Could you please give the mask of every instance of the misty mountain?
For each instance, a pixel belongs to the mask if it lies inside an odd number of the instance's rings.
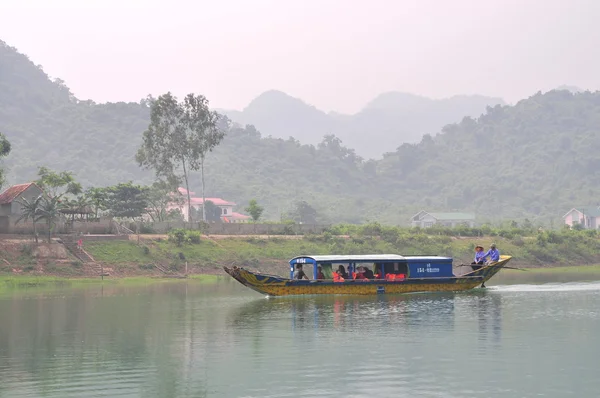
[[[318,144],[326,134],[335,134],[348,148],[354,148],[359,155],[366,158],[380,158],[383,153],[391,152],[404,143],[417,143],[424,134],[437,134],[446,124],[458,122],[465,116],[477,117],[484,113],[487,107],[505,103],[502,99],[475,95],[471,96],[466,95],[437,100],[411,94],[398,92],[390,92],[382,94],[372,100],[358,113],[351,115],[336,113],[326,113],[298,99],[279,91],[267,91],[256,98],[242,111],[221,111],[234,121],[243,125],[252,124],[264,135],[279,138],[287,138],[291,136],[303,143]]]

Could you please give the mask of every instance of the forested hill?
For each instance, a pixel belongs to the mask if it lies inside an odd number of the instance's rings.
[[[40,164],[59,169],[67,168],[76,171],[83,183],[96,184],[108,181],[138,179],[142,174],[133,159],[136,146],[141,142],[141,134],[148,125],[149,109],[145,104],[125,103],[96,104],[91,101],[79,101],[70,92],[67,86],[60,80],[51,81],[41,68],[35,65],[24,55],[0,40],[0,129],[12,143],[13,149],[6,163],[9,170],[9,178],[13,182],[31,179]]]
[[[447,126],[441,134],[425,137],[417,144],[405,144],[376,161],[363,161],[332,135],[317,146],[303,145],[292,139],[263,138],[253,126],[232,128],[221,145],[209,157],[207,163],[207,194],[235,201],[243,208],[252,197],[266,207],[266,217],[273,219],[290,209],[294,200],[305,200],[316,208],[322,221],[334,222],[376,220],[393,223],[406,223],[409,216],[418,210],[441,211],[457,210],[476,212],[479,218],[527,218],[548,223],[551,217],[556,224],[565,212],[575,205],[596,204],[600,201],[600,93],[554,91],[544,94],[537,94],[512,106],[496,106],[478,119],[465,118],[459,123]],[[135,103],[99,104],[77,100],[60,81],[51,82],[44,72],[25,57],[2,43],[0,47],[0,129],[12,143],[12,151],[4,164],[10,167],[8,176],[10,184],[33,180],[38,165],[44,165],[57,170],[72,170],[85,185],[103,186],[129,180],[142,183],[152,182],[152,173],[141,171],[133,158],[149,120],[149,110],[145,102]],[[199,176],[192,176],[192,190],[200,190]]]
[[[370,102],[358,113],[351,115],[332,113],[328,114],[298,99],[278,91],[268,91],[257,97],[242,111],[223,111],[232,120],[243,125],[253,124],[263,135],[286,139],[291,136],[306,144],[318,144],[324,135],[333,134],[340,138],[348,147],[356,149],[357,154],[365,158],[380,158],[383,153],[394,150],[404,142],[417,143],[425,133],[438,133],[446,124],[458,122],[465,116],[479,117],[485,111],[486,107],[504,103],[502,99],[482,96],[459,96],[438,100],[401,92],[390,92],[382,94]]]
[[[427,136],[417,145],[403,145],[394,153],[389,154],[379,163],[380,183],[393,185],[395,193],[412,192],[409,197],[424,204],[427,208],[434,207],[469,209],[488,215],[500,214],[519,218],[534,215],[558,218],[575,206],[587,204],[600,204],[600,103],[600,92],[574,94],[567,91],[551,91],[544,94],[539,93],[511,107],[491,107],[486,114],[477,120],[465,118],[461,123],[445,127],[443,133],[433,138]]]

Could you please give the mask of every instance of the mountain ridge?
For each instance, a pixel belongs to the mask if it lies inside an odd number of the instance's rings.
[[[501,98],[478,95],[456,95],[448,98],[434,99],[414,94],[394,91],[382,93],[366,103],[361,110],[353,114],[334,112],[327,113],[304,101],[278,90],[268,90],[259,95],[241,110],[219,109],[232,120],[242,125],[252,124],[265,135],[280,138],[294,137],[304,144],[318,144],[326,134],[334,134],[347,146],[354,149],[361,156],[367,158],[379,158],[385,153],[394,150],[405,142],[418,142],[424,134],[436,134],[447,124],[460,121],[464,116],[478,116],[485,112],[486,107],[506,104]]]

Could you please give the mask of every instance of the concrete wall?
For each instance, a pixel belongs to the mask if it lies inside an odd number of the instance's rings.
[[[98,221],[88,221],[90,222],[75,221],[72,227],[69,227],[64,220],[59,220],[55,226],[53,232],[57,234],[73,233],[92,234],[111,234],[113,231],[111,219],[101,219]],[[0,223],[0,233],[9,234],[33,234],[33,222],[22,222],[16,223],[17,217],[9,217],[8,225]],[[36,228],[39,235],[48,234],[47,225],[43,222],[36,223]]]
[[[475,222],[471,220],[439,220],[428,214],[424,216],[419,220],[412,221],[410,226],[416,227],[427,228],[428,226],[439,225],[450,227],[454,227],[459,226],[465,224],[472,228],[475,226]]]
[[[329,225],[295,224],[276,224],[232,223],[210,223],[206,231],[208,234],[219,235],[259,235],[282,234],[294,234],[301,235],[309,233],[322,233]],[[167,233],[169,230],[177,228],[190,229],[201,229],[201,223],[186,223],[181,221],[179,222],[159,222],[145,224],[155,233]],[[135,225],[132,229],[135,230]]]

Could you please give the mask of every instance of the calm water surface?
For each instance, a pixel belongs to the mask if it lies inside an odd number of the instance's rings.
[[[80,289],[16,291],[0,295],[0,397],[441,397],[600,397],[600,282],[500,285],[468,293],[365,297],[319,297],[266,299],[229,279],[216,284],[184,283],[158,283],[140,287],[96,286]]]

